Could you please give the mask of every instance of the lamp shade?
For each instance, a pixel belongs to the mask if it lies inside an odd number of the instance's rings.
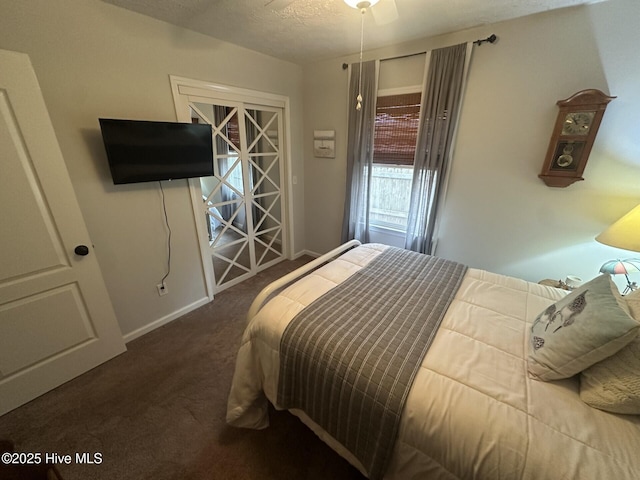
[[[639,205],[625,215],[596,237],[598,242],[618,248],[638,252],[640,252],[640,205]]]

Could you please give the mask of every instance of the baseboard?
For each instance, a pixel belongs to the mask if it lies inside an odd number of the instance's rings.
[[[307,250],[304,250],[295,254],[294,255],[293,260],[300,258],[302,256],[307,255],[316,258],[320,256],[321,256],[321,254]]]
[[[127,334],[123,335],[124,342],[127,343],[168,323],[210,302],[207,296],[180,309],[169,314]]]

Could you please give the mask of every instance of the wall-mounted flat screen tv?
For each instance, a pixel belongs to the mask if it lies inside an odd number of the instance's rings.
[[[190,124],[186,123],[109,119],[99,119],[103,139],[114,184],[121,184],[190,178],[213,175],[213,153],[211,125],[206,124]]]

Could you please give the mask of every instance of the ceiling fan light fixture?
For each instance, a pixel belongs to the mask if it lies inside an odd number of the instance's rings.
[[[376,4],[380,0],[344,0],[345,3],[349,6],[353,8],[358,9],[360,10],[369,8]]]

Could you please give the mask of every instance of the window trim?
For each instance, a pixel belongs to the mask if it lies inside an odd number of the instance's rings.
[[[372,232],[395,237],[399,239],[404,239],[406,236],[406,230],[400,230],[396,228],[387,227],[376,224],[370,224],[370,231]]]
[[[380,89],[377,92],[377,96],[383,96],[400,95],[407,94],[422,93],[422,85],[414,85],[412,86],[398,87],[394,88]]]

